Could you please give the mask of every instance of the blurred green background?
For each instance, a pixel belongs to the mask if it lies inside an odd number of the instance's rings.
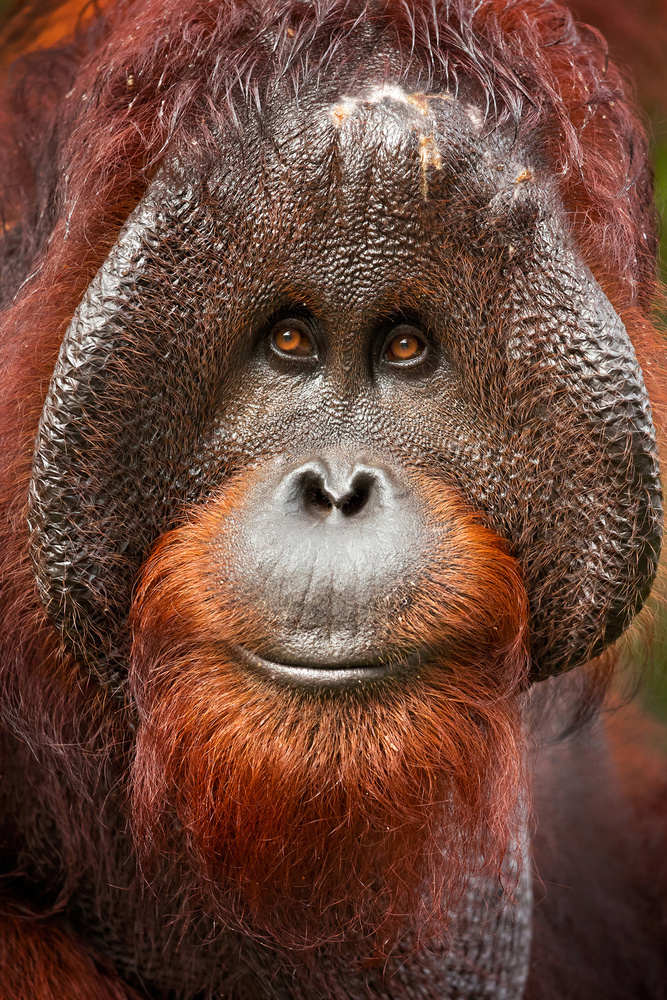
[[[640,697],[663,721],[667,722],[667,592],[663,598],[652,599],[654,624],[651,662],[641,677]],[[663,111],[653,112],[652,129],[653,138],[652,155],[655,168],[656,200],[662,221],[661,230],[661,274],[667,288],[667,116],[667,101],[661,101]],[[0,0],[0,25],[8,11],[25,7],[25,0]],[[641,665],[647,657],[640,651],[642,644],[638,641],[629,645],[630,659]],[[662,307],[662,318],[667,327],[667,302]],[[642,64],[641,57],[633,62],[640,73]],[[664,38],[664,30],[655,33]],[[624,46],[617,42],[627,52],[629,42]],[[649,33],[644,29],[644,38]],[[652,104],[655,110],[655,95]],[[664,58],[667,62],[667,51]]]
[[[654,139],[652,153],[655,170],[656,192],[656,199],[661,218],[661,269],[663,279],[667,285],[667,121],[654,124]]]
[[[656,599],[654,613],[657,620],[655,641],[653,646],[652,659],[644,677],[641,692],[644,702],[667,724],[667,608],[664,603],[664,599]],[[660,267],[662,279],[667,290],[667,119],[658,119],[653,122],[653,137],[652,154],[655,171],[656,201],[660,215],[661,231],[661,254]],[[667,304],[664,304],[661,313],[663,324],[667,330]],[[667,484],[666,472],[663,468],[663,482]]]

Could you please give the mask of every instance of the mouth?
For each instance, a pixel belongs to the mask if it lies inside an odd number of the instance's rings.
[[[234,650],[242,666],[255,674],[278,682],[285,685],[302,689],[353,689],[369,683],[385,681],[412,671],[418,666],[420,659],[417,654],[401,658],[388,660],[374,659],[367,662],[351,663],[347,661],[317,664],[293,663],[286,663],[269,660],[238,645]]]

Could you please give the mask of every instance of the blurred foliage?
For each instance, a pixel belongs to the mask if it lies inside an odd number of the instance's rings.
[[[663,280],[667,286],[667,121],[655,127],[655,140],[652,153],[655,170],[656,201],[661,218],[661,271]]]
[[[641,702],[656,716],[667,725],[667,641],[662,641],[656,645],[653,651],[653,661],[642,678],[639,694]]]

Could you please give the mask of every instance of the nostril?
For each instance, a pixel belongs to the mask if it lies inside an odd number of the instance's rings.
[[[367,474],[359,474],[354,479],[351,485],[351,490],[343,497],[337,505],[345,517],[352,517],[360,513],[367,504],[370,498],[373,486],[373,478]]]
[[[328,518],[334,510],[339,511],[344,518],[352,518],[365,511],[376,492],[378,486],[377,479],[372,470],[356,468],[351,475],[347,472],[327,469],[314,464],[297,471],[297,475],[292,481],[290,492],[293,499],[297,501],[304,512],[318,520]]]
[[[307,475],[302,482],[302,493],[304,506],[308,509],[319,514],[328,514],[331,510],[333,506],[333,500],[325,490],[324,485],[320,477],[316,475]]]

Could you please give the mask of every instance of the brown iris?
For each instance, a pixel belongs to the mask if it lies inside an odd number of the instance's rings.
[[[301,357],[310,356],[313,352],[312,343],[306,332],[295,325],[290,324],[278,326],[272,333],[272,341],[273,345],[279,352],[293,356]]]
[[[385,353],[386,360],[393,362],[402,362],[411,361],[422,355],[425,349],[425,344],[422,338],[411,332],[402,332],[393,337],[388,346]]]

